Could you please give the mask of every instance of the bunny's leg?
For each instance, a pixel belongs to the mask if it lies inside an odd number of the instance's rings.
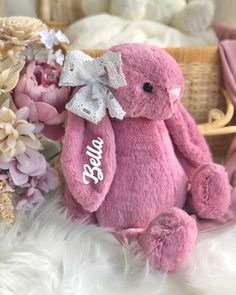
[[[191,253],[195,244],[197,235],[197,226],[195,220],[183,210],[176,208],[172,208],[164,213],[160,214],[157,218],[153,220],[147,228],[140,236],[138,242],[140,247],[151,264],[157,269],[170,272],[179,270],[188,257]]]
[[[129,242],[138,241],[139,246],[142,251],[151,264],[157,269],[164,271],[175,271],[181,268],[181,267],[191,253],[196,241],[197,233],[197,226],[195,220],[183,210],[176,208],[172,208],[166,212],[161,214],[150,223],[146,229],[136,228],[132,228],[116,231],[113,235],[122,243],[125,239]]]
[[[166,120],[165,122],[176,151],[177,156],[187,175],[191,185],[190,188],[191,193],[188,202],[191,211],[199,217],[209,219],[216,219],[222,217],[227,211],[231,201],[231,196],[230,187],[227,174],[224,167],[213,163],[209,149],[203,137],[200,133],[195,122],[180,102],[176,106],[176,110],[171,119]]]

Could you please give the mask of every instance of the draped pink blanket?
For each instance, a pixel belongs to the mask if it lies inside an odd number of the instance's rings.
[[[231,25],[223,22],[215,22],[212,26],[213,30],[214,29],[219,40],[219,41],[228,40],[232,40],[236,39],[236,26]]]
[[[225,84],[225,86],[231,96],[234,103],[235,105],[236,103],[236,39],[234,40],[226,40],[221,42],[219,46],[219,49],[222,62],[222,66]]]

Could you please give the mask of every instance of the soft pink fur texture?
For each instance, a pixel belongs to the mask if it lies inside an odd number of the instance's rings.
[[[66,204],[74,217],[92,219],[100,226],[113,227],[118,238],[138,239],[140,247],[151,263],[158,269],[166,271],[175,271],[179,269],[191,252],[197,236],[196,220],[183,210],[185,204],[188,212],[204,218],[217,218],[223,216],[230,204],[230,188],[224,168],[213,163],[208,147],[194,122],[179,100],[183,94],[184,79],[180,69],[174,59],[163,50],[152,46],[136,44],[127,44],[114,47],[110,50],[122,53],[123,68],[128,85],[117,90],[111,89],[126,112],[126,117],[122,120],[111,119],[107,116],[97,125],[86,122],[75,114],[69,113],[61,160],[64,174],[68,188],[65,194]],[[86,153],[86,147],[99,135],[104,141],[102,164],[104,180],[98,184],[85,185],[82,180],[83,166],[90,160]],[[181,86],[181,92],[177,100],[172,100],[169,94],[170,90]],[[143,85],[148,82],[153,85],[153,91],[149,93],[143,90]]]

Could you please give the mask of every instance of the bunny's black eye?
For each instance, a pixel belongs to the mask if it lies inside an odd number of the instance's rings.
[[[153,87],[151,83],[147,82],[143,85],[143,90],[146,92],[151,93],[153,89]]]

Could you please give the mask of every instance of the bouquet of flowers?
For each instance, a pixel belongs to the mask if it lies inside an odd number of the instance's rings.
[[[60,47],[60,43],[68,43],[67,37],[60,31],[49,30],[41,21],[33,18],[20,17],[0,18],[0,138],[0,218],[4,219],[9,227],[14,223],[14,210],[30,210],[34,205],[43,201],[45,193],[55,189],[59,186],[58,172],[50,162],[55,153],[47,157],[47,150],[44,146],[50,147],[52,142],[59,142],[64,133],[65,107],[70,95],[70,88],[58,86],[64,55]]]

